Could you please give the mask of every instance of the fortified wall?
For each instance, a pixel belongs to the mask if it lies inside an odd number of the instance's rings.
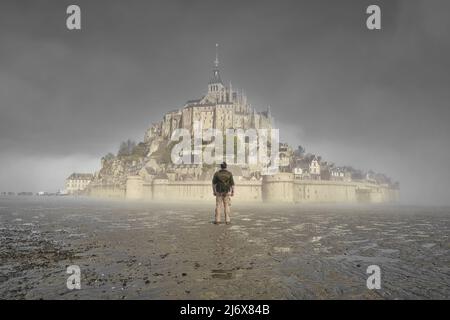
[[[271,202],[294,203],[376,203],[393,202],[399,200],[399,190],[376,184],[361,182],[328,181],[314,180],[296,180],[293,173],[279,173],[274,175],[264,176],[262,180],[248,181],[236,181],[236,193],[233,200],[240,202]],[[139,176],[129,176],[125,188],[120,188],[109,185],[90,185],[89,195],[97,197],[106,197],[163,201],[211,201],[213,196],[211,181],[170,181],[166,179],[155,179],[150,182],[146,182]]]

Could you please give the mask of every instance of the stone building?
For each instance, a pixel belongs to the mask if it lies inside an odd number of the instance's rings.
[[[83,192],[93,179],[93,175],[88,173],[73,173],[66,179],[65,188],[67,193],[70,194],[79,194]]]
[[[271,129],[273,121],[269,107],[264,111],[259,112],[248,103],[247,98],[243,91],[234,90],[231,83],[226,87],[220,76],[218,55],[216,51],[216,57],[214,64],[213,73],[208,83],[206,94],[199,99],[187,101],[181,109],[171,111],[165,114],[162,121],[152,125],[148,130],[144,139],[148,141],[156,137],[160,137],[164,139],[170,139],[172,132],[176,129],[180,128],[187,129],[192,135],[194,131],[194,122],[200,123],[203,130],[210,129],[218,129],[225,133],[225,129]]]
[[[339,167],[332,167],[330,171],[330,180],[337,181],[344,181],[345,175],[345,171],[343,168]]]
[[[292,173],[293,171],[295,179],[312,180],[321,180],[321,169],[320,158],[315,155],[309,154],[303,157],[297,158],[294,161],[293,168]]]

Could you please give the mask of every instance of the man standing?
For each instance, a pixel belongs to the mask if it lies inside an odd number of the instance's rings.
[[[232,173],[227,170],[226,171],[227,165],[225,161],[220,165],[221,169],[215,173],[212,181],[213,193],[216,198],[215,221],[214,223],[216,224],[220,223],[220,207],[223,207],[224,211],[226,225],[230,223],[230,196],[232,197],[234,194],[234,182]]]

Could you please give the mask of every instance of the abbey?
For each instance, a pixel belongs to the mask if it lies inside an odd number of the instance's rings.
[[[227,129],[247,129],[251,128],[258,129],[271,129],[273,120],[271,115],[269,106],[266,111],[258,112],[248,103],[246,95],[242,92],[234,91],[231,82],[227,87],[223,82],[220,75],[219,68],[218,51],[215,58],[213,72],[207,87],[207,93],[202,97],[196,100],[187,101],[182,109],[172,111],[165,114],[162,121],[152,125],[145,135],[145,142],[157,136],[168,140],[174,130],[180,128],[188,129],[193,134],[194,126],[194,122],[199,122],[204,130],[212,128],[221,130],[223,133]]]

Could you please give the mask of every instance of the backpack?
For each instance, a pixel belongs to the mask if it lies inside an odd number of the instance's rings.
[[[225,170],[221,170],[215,173],[213,184],[216,184],[216,191],[219,193],[227,193],[230,191],[231,187],[233,184],[233,180],[232,175],[229,171]]]

